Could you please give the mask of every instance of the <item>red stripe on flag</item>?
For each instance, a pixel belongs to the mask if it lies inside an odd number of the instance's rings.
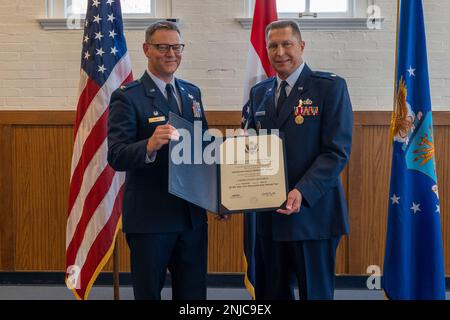
[[[72,176],[70,184],[68,212],[71,213],[74,204],[79,194],[83,180],[83,177],[86,169],[99,148],[102,144],[106,138],[107,132],[107,124],[108,110],[106,109],[102,116],[99,119],[91,131],[83,146],[80,159],[77,164]]]
[[[77,110],[75,122],[74,127],[74,139],[76,138],[79,127],[82,120],[92,101],[97,94],[100,89],[100,87],[96,82],[89,78],[87,81],[86,85],[80,95],[77,106]]]
[[[86,299],[90,289],[89,284],[92,278],[97,276],[95,272],[104,258],[113,243],[116,229],[120,216],[122,205],[122,198],[124,185],[123,184],[115,200],[114,206],[112,210],[112,213],[108,221],[92,245],[87,256],[86,262],[79,274],[80,278],[80,289],[76,290],[78,295],[83,299]]]
[[[269,60],[266,47],[265,30],[266,26],[273,21],[277,21],[277,17],[276,0],[256,0],[255,4],[253,20],[252,25],[251,35],[250,39],[251,43],[259,57],[262,65],[268,78],[275,75],[275,72],[271,66]]]
[[[73,265],[75,261],[78,250],[83,240],[87,226],[99,204],[102,202],[110,187],[116,172],[108,165],[107,165],[90,190],[85,200],[82,214],[69,245],[67,248],[66,259],[67,266]]]

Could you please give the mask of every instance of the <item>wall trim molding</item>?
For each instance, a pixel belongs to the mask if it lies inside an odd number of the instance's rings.
[[[41,27],[43,29],[47,31],[60,30],[82,30],[84,27],[85,19],[73,20],[66,18],[42,18],[37,20]],[[124,18],[124,30],[145,30],[150,24],[161,20],[165,20],[175,22],[177,23],[181,20],[178,18],[166,18],[144,17],[135,17],[133,18]]]
[[[0,270],[6,272],[24,271],[31,272],[52,270],[58,271],[63,262],[63,238],[67,189],[55,188],[59,182],[68,186],[70,167],[70,155],[73,145],[73,127],[76,115],[75,110],[1,110],[0,115],[0,202],[3,212],[0,216]],[[367,265],[375,264],[382,265],[383,259],[381,249],[385,232],[387,196],[389,185],[390,157],[389,129],[392,113],[388,111],[354,111],[354,118],[352,156],[341,176],[349,208],[351,231],[349,236],[344,238],[337,256],[337,274],[366,276]],[[242,216],[237,216],[226,225],[217,226],[211,216],[211,253],[209,259],[211,272],[243,272],[242,255],[236,255],[234,250],[242,245],[241,238]],[[450,156],[448,142],[450,135],[450,111],[434,111],[433,115],[436,135],[436,163],[441,175],[441,184],[446,185],[450,179],[446,165]],[[241,111],[205,111],[210,127],[222,130],[240,127]],[[122,234],[119,239],[121,271],[129,271],[126,243]],[[34,242],[47,241],[51,238],[40,237],[50,237],[61,240],[57,245],[61,247],[58,256],[47,245],[36,246]],[[442,188],[442,212],[447,212],[447,201],[450,197],[449,189]],[[50,183],[42,184],[42,177],[46,177],[48,170],[55,170],[55,175],[49,178]],[[450,219],[442,220],[444,231],[450,228]],[[447,238],[443,244],[448,254],[449,243]],[[36,222],[29,223],[31,211]],[[223,238],[232,245],[222,246]],[[58,213],[58,220],[47,213]],[[450,276],[450,264],[446,263],[446,270]],[[43,230],[29,225],[40,226],[42,220]],[[376,239],[373,248],[367,245]],[[23,154],[28,152],[30,156],[23,158]],[[53,223],[52,228],[48,228],[48,223]],[[38,260],[33,254],[40,254]]]
[[[368,18],[280,18],[280,20],[293,20],[297,22],[301,30],[328,30],[332,31],[339,30],[358,30],[375,31],[382,28],[382,23],[384,22],[384,18],[378,18],[372,21],[371,22],[375,25],[379,26],[378,29],[374,28],[368,28]],[[247,17],[239,17],[234,20],[239,23],[245,29],[251,29],[253,18]]]

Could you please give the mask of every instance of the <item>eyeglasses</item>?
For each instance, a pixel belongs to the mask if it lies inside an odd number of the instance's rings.
[[[146,43],[153,46],[160,52],[163,53],[168,53],[171,48],[174,52],[175,53],[179,54],[183,52],[185,45],[186,44],[176,44],[172,45],[166,44],[160,44]]]

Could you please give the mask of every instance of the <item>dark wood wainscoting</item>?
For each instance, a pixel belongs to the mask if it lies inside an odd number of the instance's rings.
[[[65,229],[70,168],[72,150],[74,111],[0,111],[0,271],[63,271],[65,262]],[[342,176],[350,210],[351,230],[349,237],[345,237],[338,248],[337,274],[363,275],[370,264],[382,266],[384,252],[391,154],[389,138],[390,112],[355,112],[354,139],[351,159]],[[209,272],[231,273],[243,271],[243,248],[242,215],[235,215],[226,223],[218,222],[209,214]],[[434,112],[436,156],[438,171],[443,235],[446,260],[446,273],[450,275],[450,219],[447,214],[450,195],[450,174],[449,170],[450,152],[450,112]],[[206,113],[210,126],[221,130],[238,127],[241,113],[233,111],[211,111]],[[120,271],[129,271],[129,252],[121,233],[119,237]],[[111,270],[111,261],[107,266],[107,270]]]

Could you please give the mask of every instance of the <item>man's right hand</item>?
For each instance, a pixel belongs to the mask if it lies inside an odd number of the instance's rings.
[[[175,128],[168,124],[163,125],[157,126],[153,134],[149,139],[147,145],[147,153],[150,154],[161,149],[165,145],[171,140],[179,140],[179,134]]]

